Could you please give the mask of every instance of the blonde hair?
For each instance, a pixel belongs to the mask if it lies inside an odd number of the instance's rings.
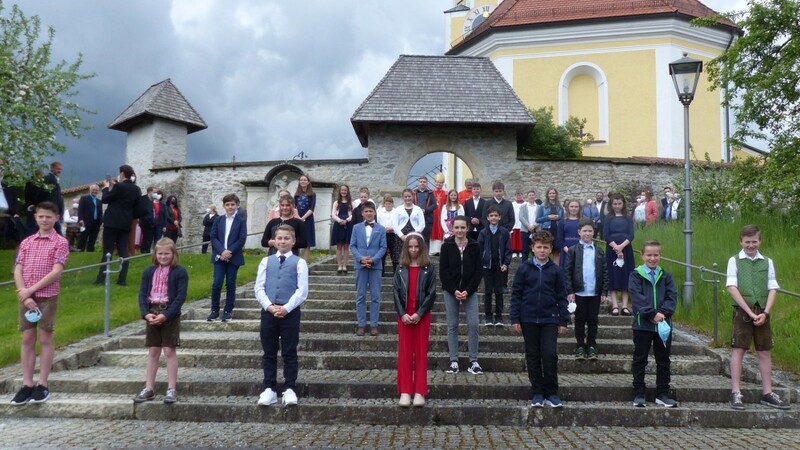
[[[412,261],[408,251],[408,243],[413,239],[419,244],[419,254],[417,258],[417,262],[419,266],[428,266],[431,262],[424,239],[421,234],[415,232],[405,235],[407,236],[403,244],[400,257],[400,266],[408,267],[411,265]]]
[[[176,245],[174,241],[170,238],[164,237],[159,240],[155,245],[155,248],[153,252],[152,261],[153,265],[159,265],[157,257],[157,252],[159,247],[164,248],[169,248],[173,254],[172,259],[170,263],[170,267],[176,267],[179,263],[179,257]]]

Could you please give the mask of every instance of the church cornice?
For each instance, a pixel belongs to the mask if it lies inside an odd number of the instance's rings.
[[[173,171],[207,169],[230,169],[258,167],[272,167],[289,163],[298,166],[308,168],[320,165],[337,164],[347,163],[348,164],[365,164],[369,163],[369,158],[358,158],[354,159],[328,159],[306,160],[299,161],[291,160],[285,160],[238,162],[214,163],[191,164],[183,165],[155,167],[150,169],[153,174]]]

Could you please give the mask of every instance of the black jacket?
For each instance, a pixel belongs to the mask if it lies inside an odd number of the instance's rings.
[[[181,315],[181,308],[186,299],[188,286],[188,273],[181,265],[170,268],[167,285],[168,305],[164,313],[167,319],[171,320]],[[157,266],[153,265],[148,267],[143,271],[138,298],[140,313],[142,318],[149,313],[149,304],[148,297],[152,288],[153,276]]]
[[[60,184],[56,175],[52,173],[48,173],[43,179],[43,183],[52,186],[49,196],[49,200],[56,204],[59,210],[59,214],[63,219],[64,213],[64,204]]]
[[[409,281],[409,271],[407,267],[399,266],[395,273],[393,281],[393,294],[395,308],[399,317],[405,314],[413,315],[415,313],[422,317],[430,311],[435,300],[436,296],[436,278],[435,265],[420,266],[417,282],[416,311],[410,312],[406,310]]]
[[[566,285],[563,269],[549,259],[541,269],[536,266],[532,257],[520,265],[514,278],[512,288],[511,303],[509,315],[512,324],[524,323],[545,324],[554,324],[567,327],[571,316],[567,310]]]
[[[475,240],[469,239],[462,258],[462,255],[455,241],[455,237],[451,236],[443,242],[440,252],[440,278],[443,290],[453,295],[456,290],[462,291],[466,291],[468,296],[476,292],[480,285],[482,277],[481,254],[480,247]]]
[[[567,294],[575,294],[584,290],[583,269],[583,257],[584,249],[582,243],[578,243],[569,248],[565,269],[566,286]],[[594,295],[606,296],[608,293],[609,280],[607,266],[605,259],[605,253],[599,246],[595,245],[595,256],[594,260],[595,272],[595,291]]]
[[[79,199],[78,216],[79,221],[82,221],[87,228],[95,225],[93,200],[97,202],[98,217],[97,222],[98,227],[102,223],[103,211],[103,206],[100,199],[96,199],[90,195],[84,195]]]
[[[488,222],[486,222],[485,211],[487,207],[487,201],[482,198],[481,197],[476,208],[475,204],[472,196],[463,203],[465,216],[469,218],[468,229],[471,233],[475,227],[475,231],[480,232]],[[479,224],[473,225],[470,220],[476,217],[479,221]]]
[[[108,228],[113,228],[128,232],[131,228],[131,223],[133,219],[133,212],[134,206],[141,194],[140,188],[129,180],[125,180],[116,184],[109,188],[103,188],[103,193],[102,202],[108,204],[103,219],[103,225]]]
[[[484,228],[489,226],[488,220],[486,218],[488,208],[493,205],[499,207],[501,220],[500,218],[499,226],[506,228],[510,232],[514,226],[515,222],[515,215],[513,205],[509,200],[503,199],[498,203],[493,197],[486,202],[486,204],[483,216]]]

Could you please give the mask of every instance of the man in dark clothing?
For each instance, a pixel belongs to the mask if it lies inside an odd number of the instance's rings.
[[[425,221],[425,227],[422,234],[426,243],[429,248],[434,217],[434,213],[437,207],[437,201],[432,191],[427,188],[428,181],[426,176],[420,176],[418,184],[418,188],[414,192],[414,203],[423,210]]]
[[[139,226],[141,230],[141,242],[140,247],[141,253],[150,253],[154,241],[155,231],[156,226],[157,226],[155,214],[155,206],[153,203],[153,199],[156,194],[156,188],[152,186],[147,187],[146,195],[148,200],[147,204],[149,209],[147,214],[139,219]]]
[[[134,175],[133,167],[127,165],[121,165],[117,182],[113,184],[108,180],[104,182],[102,202],[109,204],[103,216],[103,254],[102,263],[107,261],[106,255],[113,253],[115,247],[120,257],[125,258],[129,257],[128,243],[133,217],[134,206],[141,195],[141,189],[130,180]],[[117,284],[122,286],[126,285],[126,278],[129,262],[125,259],[119,273]],[[99,270],[95,284],[104,284],[105,266],[101,266]]]
[[[89,189],[89,194],[82,196],[79,201],[78,214],[79,226],[83,227],[78,244],[78,250],[83,251],[94,252],[95,245],[100,228],[102,224],[103,210],[101,200],[97,198],[100,190],[98,185],[92,184]]]
[[[34,179],[26,182],[24,190],[25,199],[26,230],[25,235],[28,236],[36,232],[38,228],[35,218],[35,206],[41,202],[50,200],[50,192],[43,187],[43,180],[44,174],[41,169],[37,169],[34,174]]]
[[[59,219],[55,225],[55,229],[59,234],[63,236],[61,225],[61,221],[64,217],[64,206],[63,197],[61,192],[60,179],[60,175],[62,172],[62,163],[55,161],[50,164],[50,172],[44,177],[43,182],[50,191],[48,200],[54,203],[58,207],[59,213]]]

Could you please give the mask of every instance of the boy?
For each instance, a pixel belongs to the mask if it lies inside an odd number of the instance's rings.
[[[557,336],[565,333],[569,318],[565,276],[562,268],[555,264],[549,257],[553,247],[554,237],[547,231],[539,231],[534,234],[531,249],[534,257],[521,263],[513,281],[510,314],[513,331],[523,334],[527,369],[533,393],[531,407],[562,407],[563,403],[558,396]]]
[[[51,202],[45,201],[36,205],[34,214],[39,231],[23,240],[19,247],[14,269],[14,277],[19,305],[19,329],[21,333],[21,363],[23,374],[23,385],[11,401],[11,405],[46,402],[49,398],[48,379],[54,356],[53,335],[60,283],[61,274],[67,261],[69,252],[67,240],[57,233],[54,228],[59,218],[57,206]],[[36,359],[37,325],[39,329],[38,337],[40,346],[40,368],[38,384],[33,383]],[[29,311],[36,311],[42,315],[38,321],[30,322],[24,314]]]
[[[469,219],[469,229],[468,234],[469,238],[477,241],[480,232],[484,227],[484,219],[487,202],[481,196],[481,184],[474,180],[471,187],[472,197],[464,202],[464,210],[465,214]]]
[[[226,300],[222,318],[222,322],[228,322],[232,320],[232,311],[235,305],[236,285],[236,280],[239,267],[244,265],[243,249],[247,236],[246,220],[238,214],[240,199],[234,194],[229,194],[222,198],[226,215],[217,217],[214,221],[211,232],[212,257],[211,261],[214,266],[211,299],[211,312],[206,321],[212,322],[218,319],[222,284],[224,278],[226,283]]]
[[[282,399],[284,407],[298,404],[295,389],[298,372],[297,347],[299,341],[300,319],[301,315],[300,306],[307,297],[308,289],[308,270],[306,261],[291,252],[295,241],[294,229],[288,225],[282,225],[277,228],[275,239],[277,250],[275,254],[263,258],[259,265],[255,285],[255,295],[262,308],[261,314],[260,337],[264,353],[263,362],[263,390],[256,404],[263,406],[271,405],[277,403],[277,352],[280,345],[283,362],[284,388]]]
[[[505,228],[510,232],[515,223],[515,215],[512,203],[504,198],[504,184],[500,181],[496,181],[492,183],[493,199],[488,202],[488,206],[498,206],[501,219],[499,223],[501,227]]]
[[[727,289],[733,300],[732,351],[730,364],[732,391],[730,398],[730,407],[739,411],[744,409],[740,387],[743,358],[753,341],[758,358],[758,365],[762,381],[762,391],[761,404],[779,409],[790,409],[789,405],[781,400],[779,396],[772,391],[771,368],[771,350],[773,343],[769,314],[773,307],[779,286],[776,280],[774,265],[771,259],[763,256],[759,251],[760,241],[760,229],[754,225],[745,225],[740,232],[740,242],[742,249],[739,254],[730,258],[727,267]]]
[[[677,407],[678,403],[670,397],[670,354],[672,339],[671,331],[666,341],[662,341],[658,331],[658,323],[664,321],[672,327],[671,319],[677,304],[677,290],[671,274],[659,267],[661,247],[659,241],[649,240],[644,242],[642,249],[643,264],[636,268],[629,276],[629,293],[633,309],[633,332],[634,352],[632,366],[634,396],[633,405],[637,407],[645,407],[645,372],[648,361],[648,355],[652,346],[657,367],[656,372],[656,404],[669,408]]]
[[[578,360],[586,359],[597,360],[598,353],[596,340],[598,327],[598,318],[600,305],[606,302],[608,287],[608,273],[604,250],[593,244],[594,228],[593,218],[585,217],[579,221],[579,234],[581,241],[569,248],[565,269],[567,297],[568,301],[576,303],[575,318],[575,335],[577,343],[575,355]],[[588,325],[588,334],[586,329]]]
[[[356,274],[356,288],[357,336],[364,336],[366,321],[366,292],[369,287],[371,301],[370,308],[370,336],[378,336],[378,325],[380,306],[382,259],[387,249],[385,228],[375,221],[376,211],[375,205],[370,201],[360,204],[364,221],[353,227],[349,249],[355,260],[354,267]]]
[[[497,205],[490,205],[487,210],[487,220],[490,225],[479,232],[478,241],[482,254],[481,258],[485,291],[484,303],[485,309],[485,326],[503,326],[502,315],[504,307],[503,290],[506,286],[508,266],[511,260],[510,234],[507,228],[500,226],[501,216],[500,210]],[[493,312],[492,303],[492,293],[497,301]]]
[[[360,223],[364,220],[362,214],[363,204],[370,200],[370,195],[368,187],[363,187],[359,189],[359,199],[356,201],[354,201],[354,208],[352,214],[353,219],[352,221],[353,225]]]

